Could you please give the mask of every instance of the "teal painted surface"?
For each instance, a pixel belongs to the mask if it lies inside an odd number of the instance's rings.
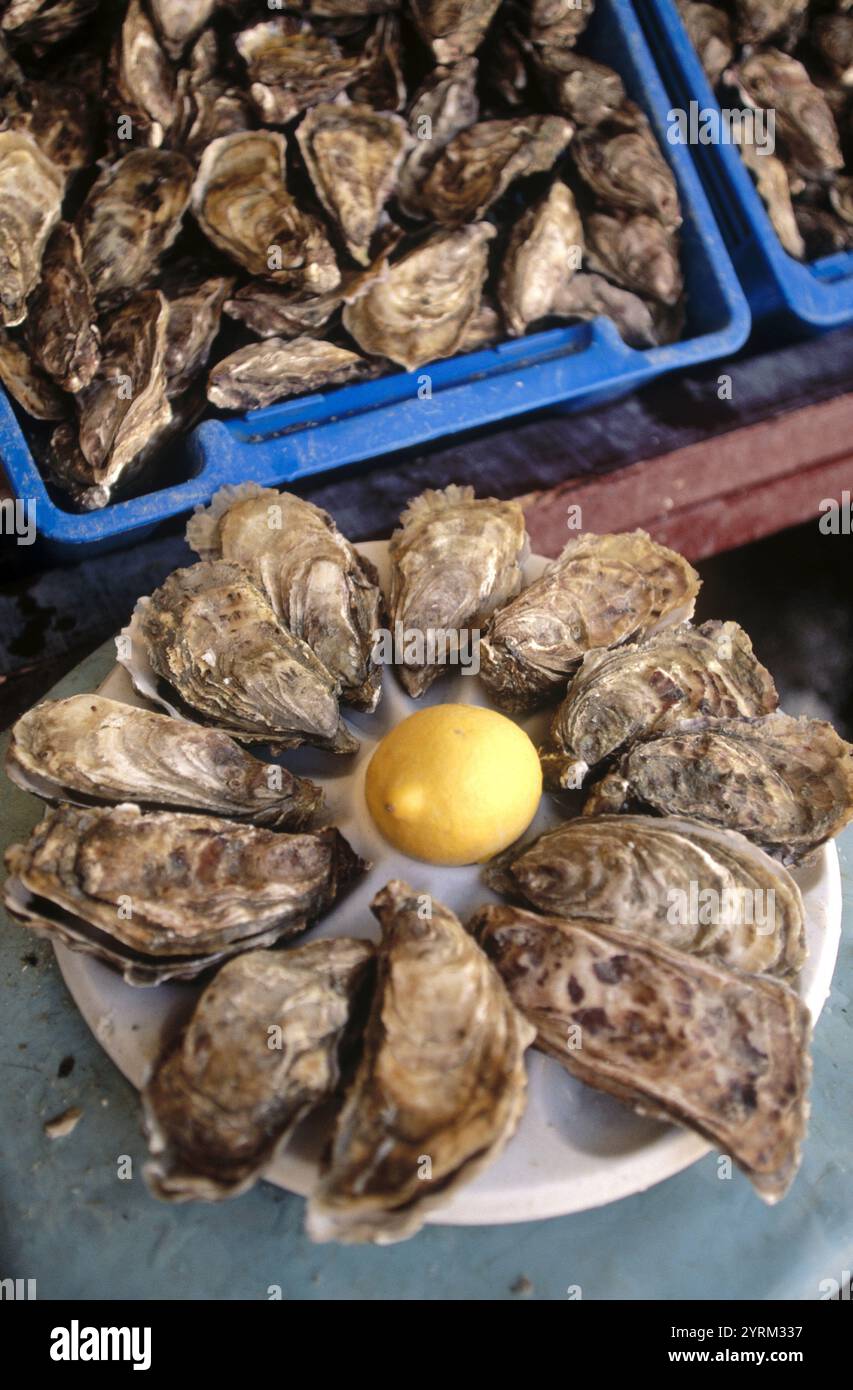
[[[165,1207],[149,1196],[140,1175],[145,1153],[136,1094],[115,1069],[75,1010],[48,945],[4,920],[0,924],[0,1068],[0,1183],[5,1211],[0,1236],[0,1277],[35,1278],[41,1299],[266,1299],[269,1286],[279,1285],[284,1299],[347,1299],[560,1300],[577,1284],[586,1299],[819,1299],[821,1281],[853,1268],[853,1083],[850,996],[853,991],[853,827],[839,840],[845,896],[845,933],[830,999],[815,1032],[811,1128],[801,1172],[788,1198],[777,1208],[765,1208],[740,1174],[721,1182],[713,1156],[644,1194],[583,1215],[495,1228],[429,1228],[405,1244],[381,1250],[313,1246],[302,1233],[303,1200],[262,1184],[253,1193],[224,1205]],[[2,781],[3,846],[29,828],[33,818],[31,800]],[[65,695],[97,686],[113,662],[110,644],[96,653],[51,693]],[[48,1141],[42,1124],[74,1104],[85,1113],[71,1136]],[[133,1158],[133,1179],[125,1182],[115,1176],[121,1154]],[[73,1055],[71,1075],[58,1077],[61,1062]]]

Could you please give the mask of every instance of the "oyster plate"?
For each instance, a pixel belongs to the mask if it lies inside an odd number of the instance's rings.
[[[711,1150],[698,1135],[638,1115],[613,1097],[597,1092],[566,1074],[555,1061],[532,1049],[528,1054],[528,1104],[518,1130],[500,1158],[427,1219],[434,1224],[465,1225],[501,1224],[568,1214],[608,1203],[646,1189],[688,1167]],[[482,903],[503,901],[482,882],[480,866],[446,867],[420,863],[394,850],[374,827],[365,804],[362,782],[375,746],[393,726],[418,708],[452,701],[490,706],[488,692],[477,676],[444,676],[417,702],[408,697],[389,668],[383,671],[383,697],[376,714],[344,710],[346,720],[362,743],[358,754],[345,760],[307,747],[289,752],[284,760],[292,772],[312,778],[324,788],[329,818],[374,867],[303,940],[346,935],[378,937],[378,927],[368,906],[375,893],[392,878],[399,877],[442,900],[464,920]],[[169,983],[152,989],[134,989],[98,960],[55,943],[59,966],[73,999],[104,1050],[133,1085],[141,1088],[161,1047],[190,1013],[199,990]],[[799,990],[816,1020],[828,995],[840,941],[842,897],[837,851],[833,842],[822,847],[812,865],[794,872],[804,897],[809,957],[799,979]],[[328,1134],[329,1108],[304,1121],[264,1178],[304,1197],[316,1184],[319,1154]],[[103,696],[143,706],[123,668],[116,665],[98,690]],[[546,792],[526,839],[553,827],[564,818],[555,798]],[[387,592],[389,577],[388,543],[374,541],[355,548],[378,568],[383,591]],[[537,743],[544,739],[551,711],[518,720]],[[525,564],[525,584],[539,577],[548,561],[532,555]]]

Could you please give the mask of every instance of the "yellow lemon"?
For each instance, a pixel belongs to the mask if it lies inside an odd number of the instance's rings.
[[[393,845],[410,856],[438,864],[461,865],[482,861],[502,851],[521,835],[533,819],[541,797],[542,779],[538,755],[528,736],[508,718],[492,710],[469,705],[449,704],[424,709],[405,719],[381,741],[368,766],[365,789],[368,807],[378,828]]]

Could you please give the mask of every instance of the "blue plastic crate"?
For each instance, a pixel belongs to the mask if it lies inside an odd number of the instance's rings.
[[[694,146],[695,158],[755,319],[781,314],[812,330],[834,329],[853,322],[853,252],[838,253],[806,264],[789,255],[780,243],[757,189],[735,146],[718,144]],[[654,54],[655,61],[673,102],[686,111],[691,100],[698,101],[700,109],[719,110],[719,105],[673,0],[638,0],[636,5]]]
[[[609,320],[551,330],[427,367],[302,398],[231,419],[206,421],[189,434],[183,481],[85,515],[68,510],[48,493],[7,397],[0,393],[0,455],[16,495],[36,502],[37,530],[55,552],[79,554],[142,538],[162,522],[208,500],[220,485],[251,479],[270,484],[293,484],[308,476],[425,444],[438,438],[546,407],[575,411],[619,396],[665,373],[733,353],[745,342],[752,324],[749,309],[688,150],[666,144],[666,117],[670,103],[629,0],[600,0],[582,50],[619,70],[629,93],[648,113],[678,182],[684,217],[683,257],[688,299],[687,338],[677,344],[641,351],[626,346]],[[424,373],[431,380],[431,399],[418,398]]]

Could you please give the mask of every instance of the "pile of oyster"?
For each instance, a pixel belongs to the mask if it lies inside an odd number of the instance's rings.
[[[736,0],[732,3],[677,0],[679,12],[723,108],[743,107],[775,114],[775,153],[759,148],[760,141],[741,140],[741,152],[784,250],[798,259],[809,260],[853,249],[853,27],[853,12],[848,0]]]
[[[701,580],[687,560],[640,531],[573,538],[536,581],[524,584],[528,541],[522,507],[454,485],[411,500],[391,540],[389,592],[325,511],[296,497],[251,484],[223,490],[189,522],[188,540],[199,557],[142,600],[119,642],[120,658],[149,705],[140,709],[95,695],[42,703],[15,724],[8,754],[8,776],[50,804],[28,841],[8,851],[5,908],[23,926],[104,960],[136,987],[199,978],[204,985],[188,1023],[155,1062],[143,1095],[151,1190],[168,1201],[236,1196],[265,1174],[302,1119],[330,1102],[338,1107],[307,1216],[314,1239],[386,1243],[413,1235],[432,1211],[503,1150],[525,1111],[525,1050],[533,1044],[582,1081],[652,1115],[687,1126],[734,1158],[766,1201],[779,1200],[795,1177],[808,1114],[810,1014],[795,988],[807,952],[803,898],[792,872],[853,817],[853,751],[827,723],[780,713],[775,685],[735,621],[692,622]],[[344,715],[375,712],[383,693],[376,633],[384,622],[407,631],[481,632],[481,680],[499,708],[541,721],[543,770],[559,823],[505,852],[482,871],[492,895],[465,924],[432,895],[426,866],[380,888],[370,905],[382,931],[375,947],[355,912],[347,936],[292,945],[369,866],[322,816],[320,789],[267,757],[309,743],[339,764],[359,746]],[[407,694],[418,699],[448,672],[404,643],[395,673]]]
[[[0,5],[0,381],[38,428],[32,442],[46,474],[84,510],[169,479],[171,448],[209,407],[242,411],[476,349],[549,322],[611,317],[629,344],[645,348],[677,339],[684,321],[677,188],[645,114],[630,100],[617,73],[582,54],[583,36],[595,2],[466,0],[302,0],[264,14],[245,0],[8,0]]]

